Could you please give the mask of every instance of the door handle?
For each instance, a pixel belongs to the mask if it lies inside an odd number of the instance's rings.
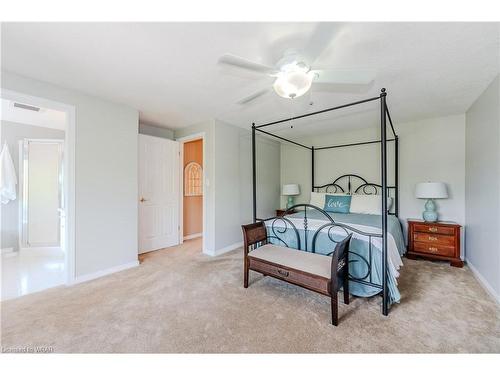
[[[142,197],[141,196],[140,202],[144,202],[148,200],[146,199]]]
[[[289,275],[289,272],[287,271],[281,270],[283,269],[278,269],[277,272],[282,275],[286,277],[290,276]]]

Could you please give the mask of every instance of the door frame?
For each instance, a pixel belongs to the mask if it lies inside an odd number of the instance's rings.
[[[72,105],[40,97],[33,96],[15,91],[2,88],[0,95],[4,99],[21,102],[39,107],[49,108],[55,110],[66,112],[66,124],[64,144],[64,152],[63,168],[64,170],[63,187],[65,195],[65,205],[66,209],[65,218],[65,231],[64,246],[66,277],[66,284],[69,285],[75,283],[76,272],[75,255],[75,149],[76,127],[76,107]]]
[[[184,143],[202,139],[202,156],[203,160],[202,167],[203,181],[202,188],[202,195],[203,199],[202,210],[202,252],[205,253],[206,245],[206,232],[207,228],[206,221],[207,206],[206,187],[206,161],[205,132],[201,132],[174,139],[180,143],[180,156],[179,160],[180,176],[180,209],[179,213],[180,233],[181,245],[184,241],[183,230],[183,206],[184,198],[183,194],[184,188]]]

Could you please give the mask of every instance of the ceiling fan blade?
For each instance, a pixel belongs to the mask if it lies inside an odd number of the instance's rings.
[[[372,70],[311,70],[315,75],[313,82],[321,83],[344,84],[348,84],[365,85],[370,83],[374,80],[376,76],[376,72]]]
[[[341,29],[341,23],[325,22],[321,22],[317,26],[307,43],[305,48],[302,50],[302,54],[306,60],[310,67],[314,63],[325,49],[327,48]]]
[[[234,66],[242,69],[249,70],[260,73],[269,74],[273,74],[277,73],[276,69],[270,67],[263,64],[257,63],[241,57],[230,54],[225,54],[219,58],[218,62],[224,64]]]
[[[243,105],[248,103],[253,100],[266,94],[271,90],[267,89],[263,89],[248,96],[238,101],[237,104]]]

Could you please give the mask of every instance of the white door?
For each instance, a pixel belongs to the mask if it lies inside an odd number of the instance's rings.
[[[179,244],[179,205],[180,201],[179,162],[179,143],[166,139],[143,135],[139,135],[139,254]]]
[[[35,247],[52,246],[61,246],[61,232],[62,170],[62,160],[63,140],[30,140],[26,139],[23,143],[23,226],[23,246]]]

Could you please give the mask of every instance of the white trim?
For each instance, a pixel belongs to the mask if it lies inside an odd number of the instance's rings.
[[[239,248],[243,246],[243,242],[238,242],[233,244],[232,244],[223,248],[218,249],[213,252],[204,252],[204,254],[206,254],[210,256],[218,256],[223,254],[234,250]]]
[[[2,248],[0,251],[2,255],[10,254],[14,252],[14,248],[12,247],[8,247],[10,248]]]
[[[497,304],[500,304],[500,297],[489,283],[481,274],[473,264],[467,259],[466,260],[467,265],[472,272],[474,276],[489,295],[494,299]]]
[[[180,166],[181,176],[184,176],[184,168],[183,164],[184,158],[184,143],[200,139],[202,140],[202,153],[203,161],[202,165],[203,179],[203,190],[202,194],[203,198],[202,221],[202,252],[206,253],[207,246],[206,242],[207,234],[207,210],[208,200],[206,194],[206,162],[207,164],[206,155],[206,151],[207,147],[206,142],[206,136],[205,132],[199,132],[183,137],[175,138],[176,141],[180,143],[180,160],[179,164]],[[183,233],[183,183],[184,179],[181,177],[181,184],[180,193],[181,197],[180,201],[179,220],[181,233]]]
[[[197,238],[202,237],[203,233],[201,232],[199,233],[197,233],[189,235],[183,237],[183,240],[189,240]]]
[[[99,271],[89,274],[81,276],[77,276],[72,284],[76,284],[92,280],[118,272],[122,271],[139,266],[139,261],[138,260],[131,262]]]
[[[33,96],[2,88],[0,95],[2,98],[15,101],[19,101],[39,107],[43,107],[66,112],[67,116],[67,126],[65,131],[64,154],[64,189],[66,190],[65,213],[65,251],[66,279],[66,284],[72,284],[75,279],[76,270],[75,259],[75,176],[75,145],[76,123],[76,109],[74,105],[67,104],[40,97]]]

